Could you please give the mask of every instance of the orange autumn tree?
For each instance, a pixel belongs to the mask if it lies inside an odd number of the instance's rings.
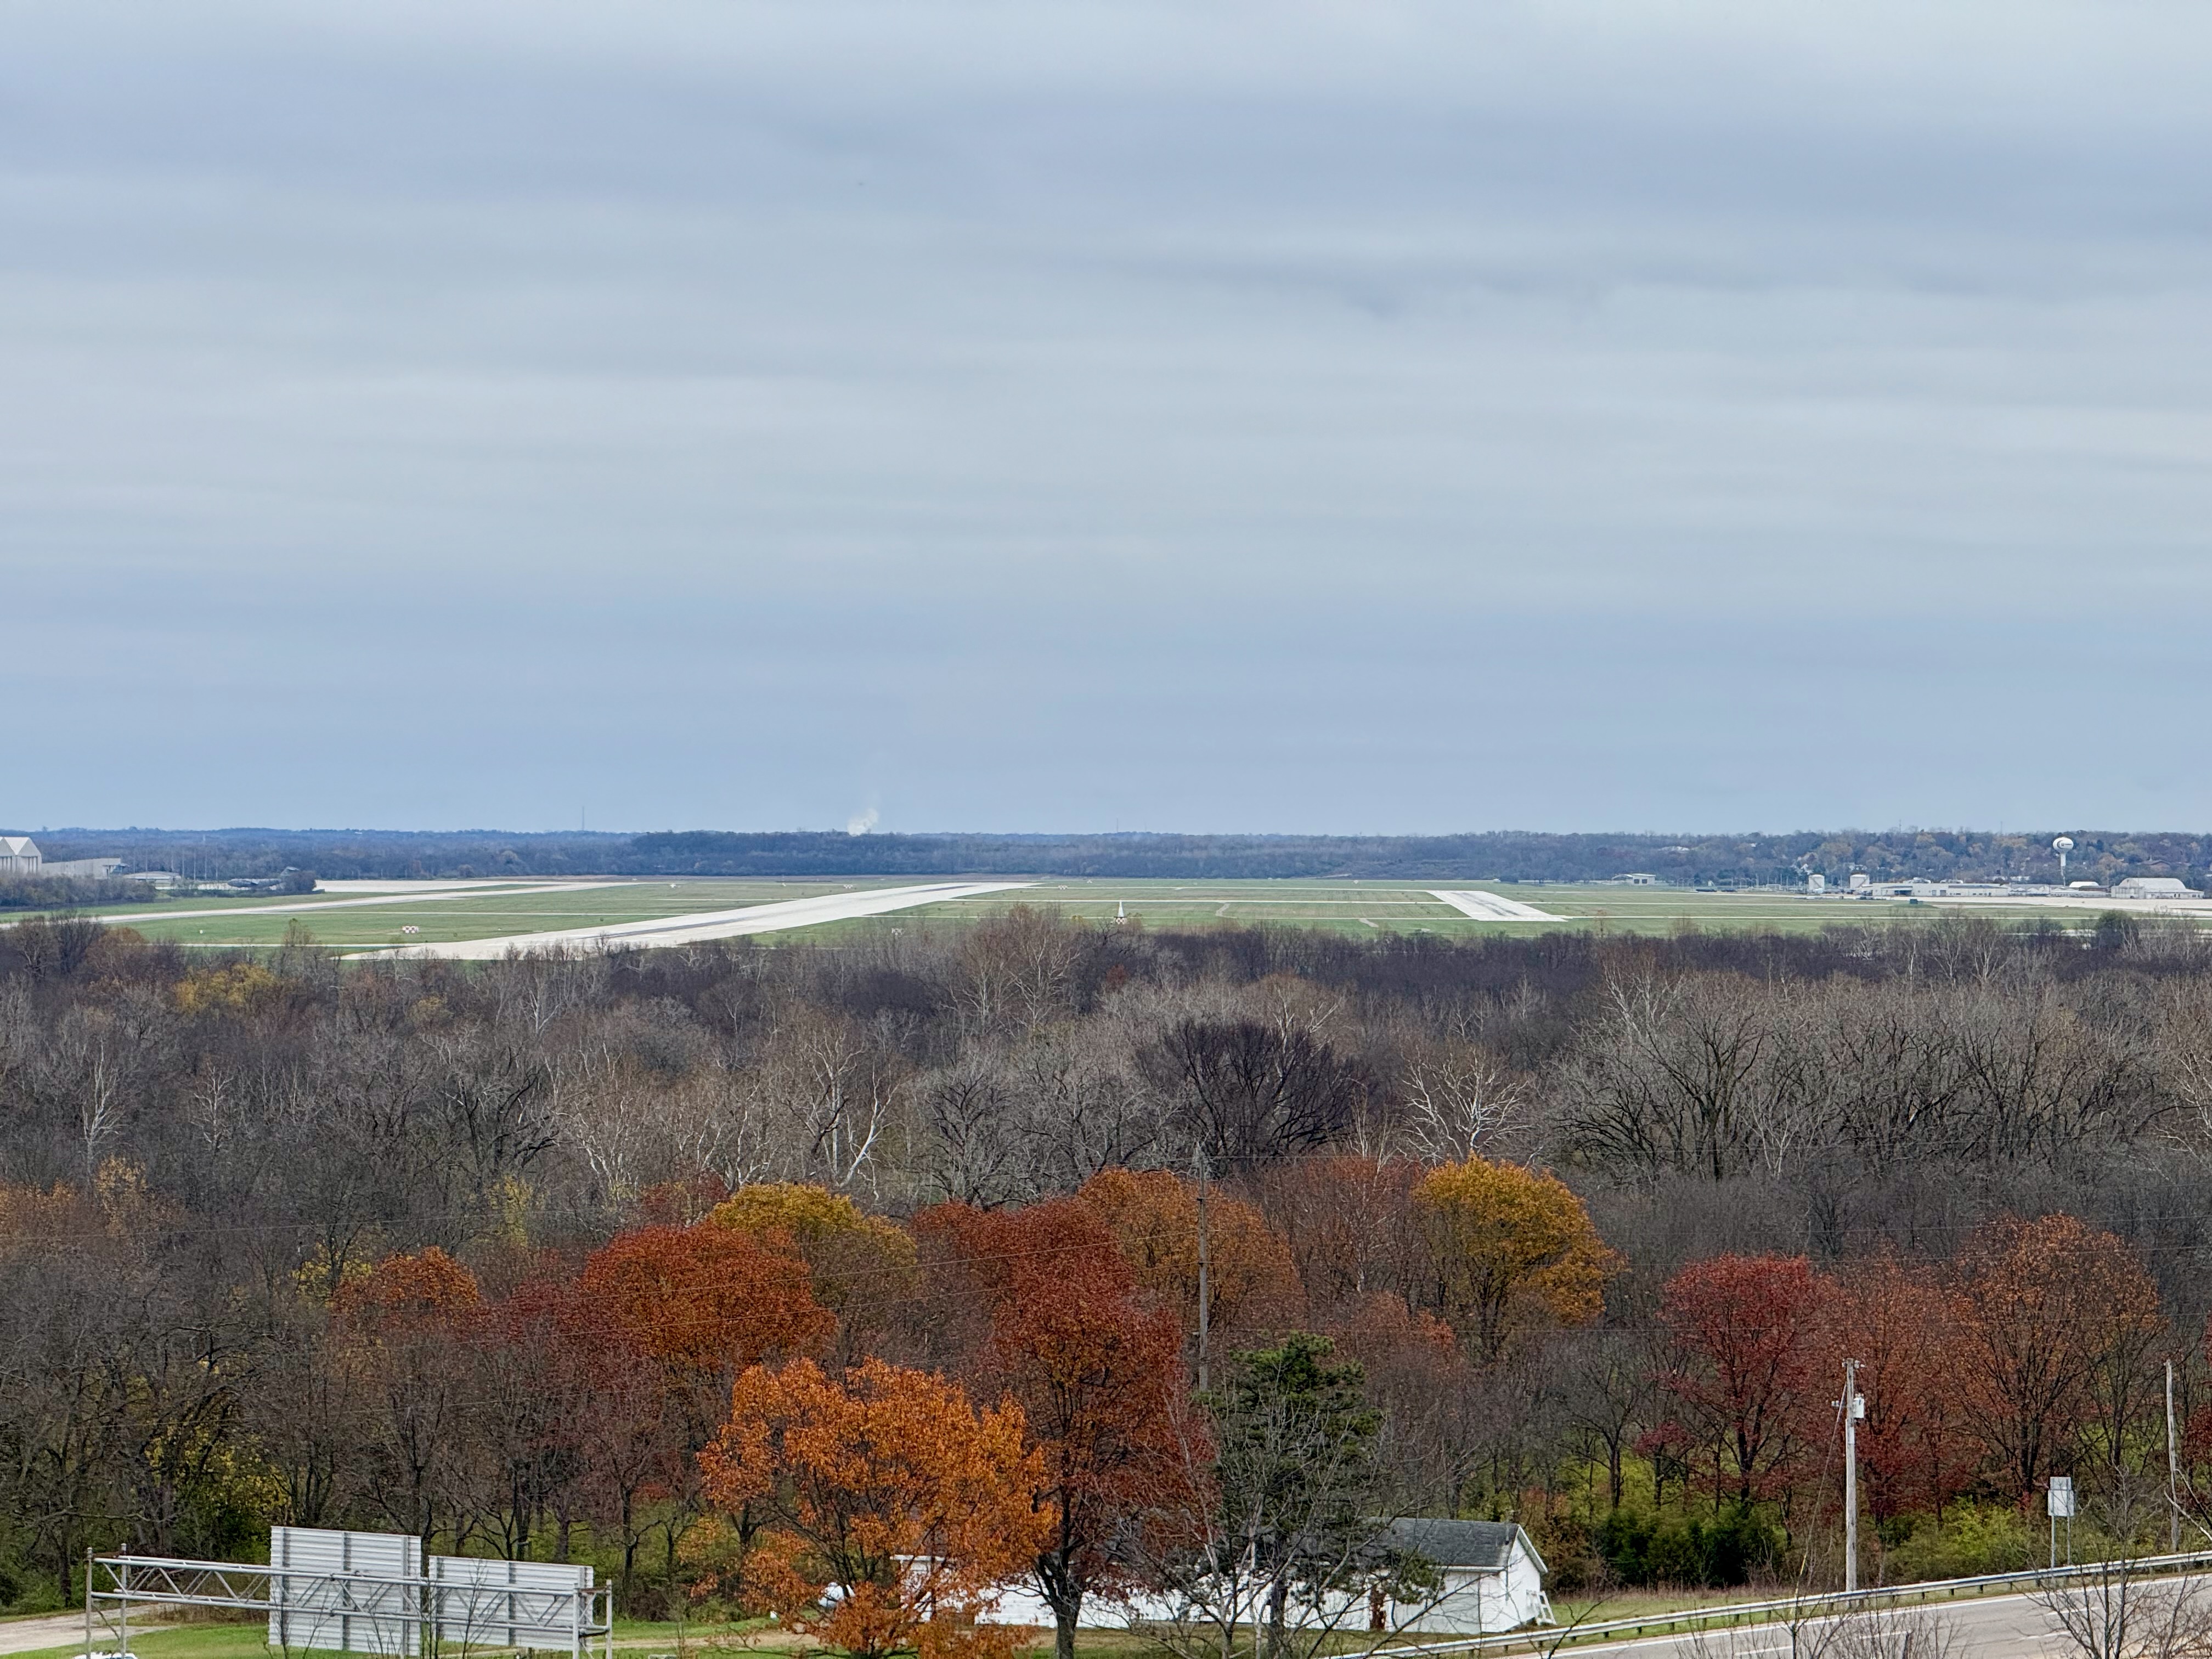
[[[419,1253],[387,1257],[367,1274],[342,1285],[333,1300],[337,1320],[349,1329],[393,1339],[421,1330],[463,1328],[477,1316],[483,1303],[478,1282],[468,1268],[434,1245]]]
[[[618,1235],[586,1260],[580,1278],[581,1290],[623,1340],[680,1374],[717,1376],[779,1354],[810,1351],[830,1335],[834,1321],[814,1297],[807,1265],[790,1251],[767,1249],[745,1234],[708,1223],[685,1227],[649,1226]]]
[[[1425,1237],[1440,1311],[1483,1361],[1498,1361],[1515,1334],[1534,1324],[1584,1324],[1602,1312],[1604,1284],[1620,1266],[1620,1258],[1602,1243],[1580,1199],[1550,1173],[1473,1157],[1430,1171],[1413,1190],[1413,1203]]]
[[[1956,1288],[1969,1315],[1957,1350],[1960,1397],[1998,1478],[2028,1504],[2041,1476],[2058,1468],[2076,1436],[2094,1419],[2103,1385],[2123,1389],[2128,1380],[2111,1374],[2142,1364],[2164,1326],[2156,1288],[2139,1260],[2123,1241],[2070,1215],[2057,1212],[2029,1222],[2006,1216],[1972,1233],[1954,1262]]]
[[[1114,1168],[1091,1177],[1076,1194],[1110,1231],[1142,1290],[1175,1314],[1185,1332],[1195,1329],[1199,1260],[1198,1205],[1195,1185],[1164,1170],[1138,1170]],[[1304,1295],[1287,1246],[1255,1206],[1224,1194],[1215,1186],[1208,1200],[1208,1292],[1210,1327],[1216,1338],[1232,1334],[1264,1334],[1294,1324],[1302,1312]]]
[[[989,1331],[979,1370],[1020,1403],[1042,1461],[1032,1506],[1050,1525],[1033,1563],[1038,1583],[1054,1615],[1058,1659],[1073,1659],[1076,1629],[1086,1596],[1127,1588],[1127,1569],[1115,1547],[1129,1525],[1187,1494],[1194,1426],[1186,1412],[1181,1334],[1172,1314],[1141,1302],[1135,1273],[1094,1209],[1076,1199],[1059,1199],[1015,1211],[983,1212],[959,1204],[945,1204],[915,1218],[918,1231],[945,1239],[989,1306]]]
[[[809,1360],[749,1370],[737,1381],[727,1423],[699,1458],[709,1500],[726,1510],[747,1509],[765,1520],[751,1578],[757,1592],[796,1627],[858,1659],[963,1655],[1011,1656],[1020,1632],[1010,1627],[976,1628],[1003,1583],[1027,1571],[1048,1536],[1049,1519],[1031,1505],[1043,1474],[1041,1455],[1025,1448],[1023,1413],[1012,1401],[979,1413],[957,1383],[871,1358],[835,1381]]]

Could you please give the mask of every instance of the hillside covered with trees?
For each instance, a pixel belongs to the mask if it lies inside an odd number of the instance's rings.
[[[2093,943],[1966,920],[1802,939],[1349,940],[1285,930],[1152,934],[1020,910],[974,930],[830,946],[711,946],[478,964],[334,962],[304,936],[264,957],[215,961],[75,921],[0,932],[0,1593],[20,1608],[78,1595],[86,1547],[243,1557],[271,1521],[416,1530],[444,1549],[597,1561],[630,1612],[773,1610],[853,1654],[914,1652],[1008,1578],[1028,1577],[1059,1613],[1230,1558],[1302,1583],[1313,1565],[1272,1559],[1286,1480],[1312,1516],[1423,1514],[1519,1519],[1545,1549],[1557,1594],[1608,1584],[1833,1582],[1839,1562],[1835,1401],[1844,1358],[1860,1360],[1869,1580],[2023,1565],[2043,1547],[2032,1510],[2053,1473],[2163,1540],[2166,1514],[2117,1501],[2164,1481],[2163,1367],[2177,1364],[2191,1492],[2212,1472],[2205,1330],[2212,1304],[2212,953],[2197,933],[2105,928]],[[1315,1519],[1302,1549],[1352,1547]],[[940,1564],[924,1595],[896,1562]]]

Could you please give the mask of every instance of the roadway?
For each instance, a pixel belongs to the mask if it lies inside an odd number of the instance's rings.
[[[2012,1594],[1869,1610],[1849,1615],[1869,1632],[1887,1632],[1891,1639],[1876,1643],[1844,1640],[1836,1616],[1805,1620],[1794,1629],[1781,1621],[1735,1628],[1558,1646],[1555,1652],[1562,1656],[1629,1655],[1637,1659],[1837,1659],[1906,1653],[1917,1659],[1923,1651],[1948,1659],[2062,1659],[2079,1652],[2063,1639],[2054,1620],[2033,1595]],[[1907,1646],[1897,1638],[1939,1623],[1946,1640],[1927,1645],[1917,1638]],[[1544,1637],[1538,1637],[1538,1653],[1548,1650]]]

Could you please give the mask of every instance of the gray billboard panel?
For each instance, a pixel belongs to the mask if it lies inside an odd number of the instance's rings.
[[[383,1659],[416,1659],[421,1650],[422,1553],[420,1539],[411,1535],[281,1527],[271,1529],[268,1643],[283,1651],[305,1648],[383,1656]]]

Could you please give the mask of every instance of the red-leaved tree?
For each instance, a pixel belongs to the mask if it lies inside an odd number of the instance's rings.
[[[1054,1613],[1058,1659],[1073,1659],[1077,1624],[1086,1596],[1121,1589],[1125,1570],[1113,1547],[1120,1529],[1160,1509],[1191,1464],[1184,1441],[1193,1431],[1186,1401],[1180,1333],[1171,1314],[1141,1302],[1134,1272],[1096,1210],[1079,1200],[1061,1199],[1011,1212],[986,1212],[946,1204],[917,1218],[919,1228],[945,1238],[989,1304],[989,1333],[979,1370],[982,1380],[1011,1394],[1022,1407],[1039,1460],[1032,1506],[1050,1525],[1034,1565],[1045,1599]]]
[[[1857,1360],[1857,1388],[1868,1404],[1857,1442],[1868,1510],[1883,1520],[1918,1510],[1939,1516],[1972,1478],[1979,1449],[1966,1423],[1957,1382],[1960,1335],[1970,1312],[1934,1270],[1885,1253],[1842,1271],[1822,1300],[1817,1320],[1818,1387],[1807,1390],[1808,1437],[1834,1434],[1838,1423],[1832,1401],[1840,1395],[1844,1359]]]
[[[1690,1265],[1669,1280],[1662,1291],[1661,1316],[1672,1340],[1674,1358],[1662,1382],[1680,1409],[1685,1449],[1695,1462],[1702,1457],[1712,1488],[1745,1503],[1778,1494],[1788,1487],[1803,1446],[1808,1401],[1817,1388],[1812,1335],[1824,1287],[1805,1257],[1729,1255]]]

